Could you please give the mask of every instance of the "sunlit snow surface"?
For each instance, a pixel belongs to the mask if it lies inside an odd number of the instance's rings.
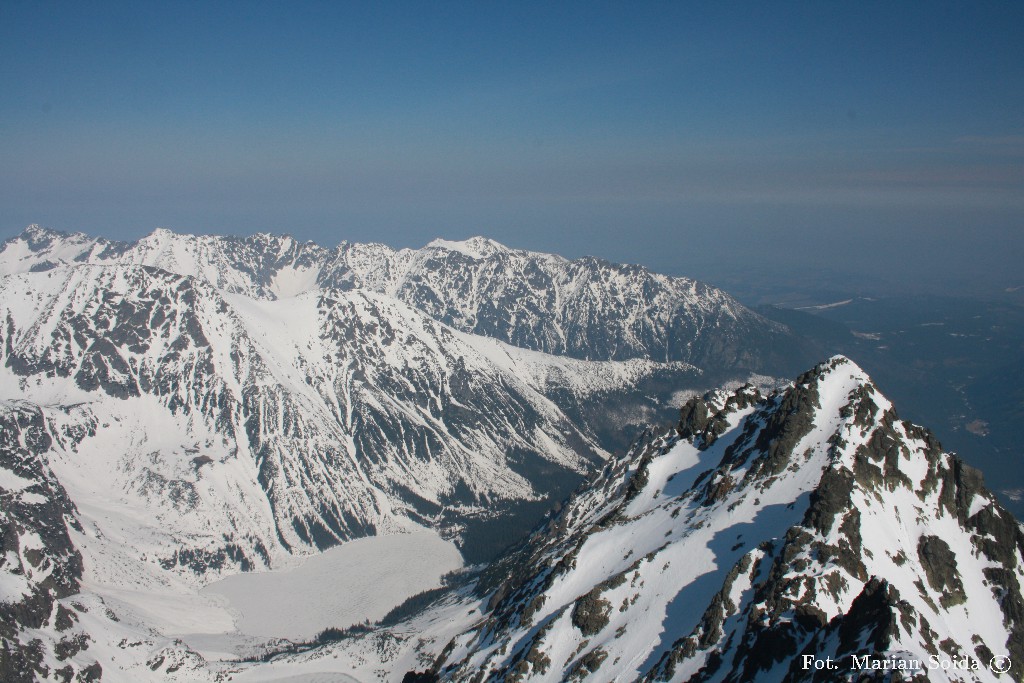
[[[344,628],[365,620],[376,621],[407,598],[419,592],[438,587],[442,574],[462,567],[462,559],[456,547],[433,532],[425,531],[420,533],[359,539],[308,558],[300,565],[289,570],[234,575],[213,583],[202,590],[201,594],[208,597],[224,596],[232,613],[237,613],[237,630],[246,635],[308,640],[327,627]]]
[[[320,672],[296,675],[287,675],[284,677],[262,678],[258,679],[267,683],[360,683],[357,679],[349,675],[340,673]]]

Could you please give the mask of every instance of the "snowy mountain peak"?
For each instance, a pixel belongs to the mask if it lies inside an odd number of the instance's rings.
[[[802,375],[791,387],[763,399],[748,386],[729,393],[716,392],[687,402],[676,431],[647,437],[630,454],[609,464],[483,584],[493,590],[485,619],[453,640],[437,671],[442,680],[472,680],[475,671],[492,681],[631,680],[658,681],[807,681],[862,680],[860,670],[877,662],[905,661],[933,681],[999,680],[988,666],[994,657],[1009,655],[1016,680],[1024,673],[1024,532],[984,487],[979,473],[943,451],[928,431],[900,420],[891,405],[856,364],[837,356]],[[834,661],[836,668],[805,667],[806,658]]]
[[[24,229],[19,237],[26,240],[37,240],[41,238],[46,238],[56,236],[59,234],[54,231],[37,224],[31,224]]]
[[[195,239],[197,236],[181,234],[175,232],[169,228],[157,227],[150,233],[139,241],[148,242],[165,242],[177,239]]]
[[[477,260],[485,259],[494,255],[511,251],[508,247],[494,240],[479,235],[462,241],[453,241],[441,239],[435,239],[426,245],[426,249],[441,249],[460,253]]]
[[[52,250],[54,243],[78,244],[89,238],[85,234],[79,233],[69,233],[56,231],[37,224],[31,224],[23,230],[20,234],[8,239],[2,243],[3,251],[6,255],[13,248],[17,254],[22,256],[34,252],[40,252],[45,253]]]

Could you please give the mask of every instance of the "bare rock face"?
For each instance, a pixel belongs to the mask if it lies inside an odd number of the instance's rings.
[[[69,677],[76,674],[88,680],[99,672],[98,666],[83,666],[69,662],[58,667],[48,666],[47,661],[63,662],[88,649],[91,639],[78,628],[79,613],[73,603],[63,600],[78,593],[82,576],[82,557],[69,538],[69,529],[81,531],[77,510],[41,456],[50,446],[51,440],[41,410],[29,404],[4,401],[0,403],[0,569],[4,590],[0,597],[0,636],[4,645],[0,652],[0,680],[15,682],[36,680],[55,675],[57,667]]]

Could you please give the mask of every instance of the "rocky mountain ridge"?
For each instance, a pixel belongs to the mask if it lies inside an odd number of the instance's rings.
[[[1024,532],[984,487],[979,473],[945,452],[927,431],[902,421],[866,375],[850,361],[837,357],[800,377],[792,388],[765,399],[749,388],[689,401],[676,431],[650,437],[627,456],[611,463],[518,551],[492,570],[484,585],[493,587],[486,616],[447,645],[432,670],[438,680],[465,681],[797,681],[890,680],[894,667],[926,681],[1019,680],[1024,672]]]
[[[644,362],[592,364],[523,352],[456,332],[387,297],[361,292],[316,292],[281,302],[259,302],[218,292],[204,282],[144,266],[81,266],[8,276],[0,286],[5,329],[0,357],[12,395],[45,406],[53,431],[54,465],[70,479],[102,464],[116,475],[127,497],[143,507],[165,507],[161,527],[175,529],[172,518],[220,519],[213,533],[237,537],[211,550],[178,553],[176,561],[202,572],[228,560],[246,567],[271,565],[272,549],[323,548],[361,535],[401,530],[409,523],[442,524],[445,505],[469,506],[542,497],[534,469],[548,477],[580,475],[606,455],[591,435],[566,417],[542,392],[560,387],[578,400],[595,391],[617,390],[657,371],[693,376],[693,369],[683,364],[656,367]]]

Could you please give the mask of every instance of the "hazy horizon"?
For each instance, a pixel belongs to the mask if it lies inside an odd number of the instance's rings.
[[[90,5],[7,3],[0,7],[0,157],[0,238],[10,237],[31,224],[134,240],[158,227],[199,234],[286,233],[330,246],[343,239],[417,248],[435,238],[461,239],[480,234],[517,248],[638,263],[657,271],[713,280],[750,272],[752,279],[815,272],[923,291],[998,291],[1023,284],[1016,272],[1024,258],[1024,62],[1022,5],[937,3],[624,5],[518,3],[514,5],[291,3],[183,3],[165,7],[109,2]]]

